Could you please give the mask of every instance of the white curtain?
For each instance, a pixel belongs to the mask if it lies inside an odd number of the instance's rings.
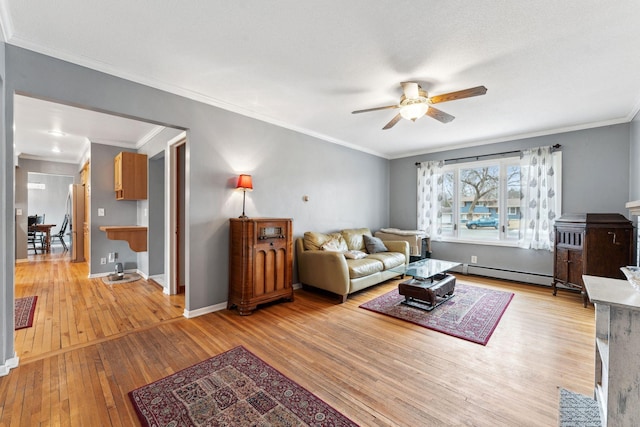
[[[441,203],[443,196],[443,178],[442,169],[444,165],[444,161],[431,161],[427,162],[422,162],[417,170],[418,177],[417,200],[417,207],[418,229],[426,231],[433,240],[439,240],[442,234],[441,221],[442,214],[441,207]]]
[[[554,221],[560,216],[561,206],[561,152],[554,155],[552,146],[524,150],[521,155],[521,174],[520,237],[519,246],[523,248],[538,249],[553,251],[554,247]]]

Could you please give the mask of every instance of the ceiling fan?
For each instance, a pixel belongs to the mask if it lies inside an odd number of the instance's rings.
[[[403,95],[400,97],[400,104],[354,111],[353,110],[352,114],[388,109],[395,109],[399,108],[400,112],[388,123],[383,128],[383,130],[390,129],[402,118],[414,121],[425,115],[435,119],[443,123],[449,123],[456,117],[430,106],[433,104],[471,97],[486,94],[487,88],[483,86],[479,86],[454,92],[429,97],[426,91],[416,82],[402,82]]]

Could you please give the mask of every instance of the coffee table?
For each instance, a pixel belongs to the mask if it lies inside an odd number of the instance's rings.
[[[429,258],[391,269],[394,272],[405,275],[412,276],[412,278],[400,283],[398,288],[400,295],[406,296],[402,303],[406,305],[428,311],[430,311],[454,296],[455,284],[455,277],[447,273],[447,271],[461,264],[459,263]]]

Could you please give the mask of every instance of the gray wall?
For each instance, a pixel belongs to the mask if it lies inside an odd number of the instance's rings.
[[[635,201],[640,200],[640,112],[634,118],[630,124],[630,149],[629,194],[629,201]],[[630,219],[636,223],[635,235],[636,241],[636,265],[640,265],[640,242],[638,238],[638,227],[640,218],[638,216],[634,216]]]
[[[232,188],[238,173],[252,173],[256,190],[247,194],[247,211],[250,216],[293,217],[295,234],[300,235],[307,230],[328,231],[346,227],[365,226],[375,229],[388,225],[388,197],[389,165],[386,159],[366,154],[204,104],[16,47],[6,45],[7,93],[15,92],[180,128],[187,129],[187,207],[188,229],[186,310],[193,310],[226,302],[228,289],[228,219],[241,213],[241,195]],[[113,181],[112,151],[109,160],[100,160],[92,145],[91,172],[92,198],[91,214],[92,224],[92,272],[100,272],[103,268],[95,264],[110,251],[126,253],[118,241],[110,241],[96,228],[103,223],[97,215],[97,208],[104,207],[107,213],[103,224],[112,223],[112,208],[102,196],[98,185],[111,186]],[[6,103],[6,120],[13,122],[13,101],[10,97]],[[12,207],[13,175],[9,174],[5,186]],[[5,152],[12,156],[13,134],[8,129]],[[11,274],[7,283],[8,296],[13,299]],[[310,202],[302,202],[303,195],[310,195]],[[115,203],[112,190],[108,200]]]
[[[55,175],[73,176],[74,183],[79,183],[79,173],[81,166],[76,164],[44,161],[29,159],[19,159],[18,165],[15,169],[15,209],[22,209],[23,216],[15,216],[15,259],[20,260],[27,260],[27,212],[29,212],[27,183],[28,181],[28,173],[32,172]],[[57,220],[52,223],[59,224],[63,218]],[[49,220],[52,218],[45,218]]]
[[[634,118],[630,124],[630,163],[629,186],[629,201],[633,201],[640,200],[640,112]]]
[[[117,262],[123,263],[124,269],[137,269],[137,253],[131,250],[126,241],[108,239],[105,232],[100,230],[100,226],[131,225],[137,225],[137,200],[116,200],[114,189],[114,159],[120,151],[134,151],[117,147],[95,143],[91,143],[91,166],[90,170],[91,196],[90,253],[90,274],[94,275],[114,271],[115,263],[108,263],[108,253],[117,252]],[[101,208],[105,210],[105,216],[98,216],[98,212]],[[101,264],[101,258],[107,258],[107,264]]]
[[[138,259],[140,260],[144,254],[148,254],[147,258],[148,262],[148,269],[145,271],[143,266],[138,267],[150,276],[164,274],[164,251],[165,253],[164,235],[166,230],[165,215],[165,157],[163,152],[149,159],[149,180],[148,217],[148,252],[140,253]]]
[[[15,231],[14,180],[15,160],[14,162],[13,144],[8,144],[9,137],[12,133],[12,126],[7,126],[7,113],[6,102],[7,98],[5,44],[0,41],[0,166],[2,179],[0,179],[0,311],[0,374],[8,373],[9,369],[17,364],[13,345],[14,339],[14,286],[15,264]],[[13,123],[12,118],[8,123]]]
[[[164,170],[161,177],[158,170],[152,171],[152,158],[161,161],[163,166],[168,142],[185,131],[181,129],[165,128],[140,148],[137,152],[148,155],[149,163],[148,199],[138,201],[138,218],[137,225],[148,226],[148,252],[137,252],[138,264],[138,270],[147,275],[155,275],[164,273],[164,213],[165,192],[164,185]]]
[[[45,189],[28,189],[28,215],[44,215],[45,224],[56,224],[56,227],[52,228],[51,233],[53,234],[57,233],[62,225],[65,216],[68,212],[67,207],[67,202],[69,194],[69,186],[75,181],[73,176],[58,175],[35,173],[29,172],[28,177],[29,183],[39,183],[45,185]],[[64,237],[65,242],[69,241],[68,235]]]
[[[519,150],[530,147],[562,144],[563,167],[562,204],[564,213],[581,212],[620,213],[629,218],[625,205],[629,196],[629,174],[630,124],[621,124],[592,129],[506,142],[465,149],[453,150],[392,160],[390,175],[390,226],[400,228],[415,229],[417,225],[416,216],[416,201],[417,183],[415,163],[428,160],[439,160]],[[472,255],[478,256],[478,266],[522,272],[531,274],[514,276],[509,273],[485,270],[482,274],[550,285],[553,272],[553,252],[474,244],[432,242],[433,257],[469,264]]]

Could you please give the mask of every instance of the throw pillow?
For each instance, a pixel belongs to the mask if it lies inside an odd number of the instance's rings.
[[[345,252],[344,253],[345,258],[352,259],[361,259],[367,257],[367,254],[361,251],[354,250],[350,250]]]
[[[387,252],[388,250],[381,239],[376,237],[371,237],[363,234],[364,243],[367,250],[370,254],[374,254],[380,252]]]

